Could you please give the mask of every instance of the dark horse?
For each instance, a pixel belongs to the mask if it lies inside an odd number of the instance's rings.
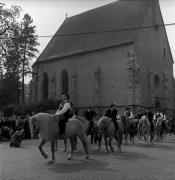
[[[48,141],[52,142],[51,143],[51,148],[52,156],[50,161],[49,162],[49,163],[53,163],[55,160],[55,152],[54,154],[55,148],[55,143],[58,138],[59,140],[59,130],[58,123],[53,116],[53,115],[46,113],[39,113],[31,117],[31,133],[33,134],[37,132],[41,135],[42,139],[40,145],[39,144],[39,149],[41,153],[41,154],[46,160],[48,157],[48,155],[43,151],[42,146]],[[86,131],[85,127],[82,123],[82,122],[76,119],[72,118],[70,118],[66,124],[65,134],[64,138],[66,139],[71,138],[75,136],[79,137],[83,145],[86,155],[86,159],[90,158],[89,157],[89,147],[86,135]],[[72,159],[71,158],[73,152],[73,148],[68,156],[68,159]]]
[[[124,127],[123,131],[125,138],[125,143],[127,146],[128,140],[127,142],[128,136],[129,134],[130,140],[133,144],[134,142],[134,137],[137,131],[136,121],[134,119],[130,119],[126,118],[123,114],[121,117],[121,121],[123,122]]]

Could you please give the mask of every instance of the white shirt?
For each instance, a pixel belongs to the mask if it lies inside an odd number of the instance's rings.
[[[67,101],[64,105],[64,106],[61,110],[57,110],[57,112],[55,114],[59,116],[60,115],[64,114],[68,109],[70,109],[71,106],[70,105]]]
[[[130,111],[130,116],[126,118],[128,118],[130,119],[134,118],[132,111]],[[125,112],[124,115],[126,117],[126,113],[128,112]]]
[[[117,121],[118,120],[120,119],[120,115],[118,113],[116,116]]]
[[[155,120],[158,118],[155,116],[159,115],[162,119],[163,117],[162,113],[155,113],[153,117],[154,121]]]

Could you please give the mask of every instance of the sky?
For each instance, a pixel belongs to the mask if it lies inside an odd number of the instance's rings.
[[[12,5],[18,5],[23,9],[23,13],[28,13],[33,19],[33,24],[36,25],[36,34],[39,36],[53,36],[55,33],[59,28],[65,19],[67,14],[68,17],[72,16],[103,5],[116,1],[114,0],[0,0],[0,2],[5,3],[8,7]],[[174,23],[175,23],[175,0],[159,0],[163,18],[165,24]],[[166,29],[169,42],[174,61],[175,61],[175,25],[171,26],[167,26]],[[51,37],[39,37],[38,41],[39,41],[40,45],[38,48],[40,52],[37,56],[38,57],[43,50],[51,39]],[[174,77],[175,75],[175,64],[174,66]],[[27,78],[26,81],[30,81],[30,78]],[[37,60],[33,59],[33,62]]]

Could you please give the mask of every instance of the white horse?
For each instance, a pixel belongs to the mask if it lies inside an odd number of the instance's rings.
[[[51,159],[49,162],[49,163],[53,163],[55,160],[55,152],[54,154],[55,148],[55,143],[58,138],[59,140],[59,123],[53,117],[53,115],[46,113],[39,113],[31,117],[31,133],[34,134],[37,132],[41,135],[42,139],[40,144],[39,147],[40,152],[42,156],[46,159],[48,158],[48,155],[43,151],[42,146],[48,141],[52,142],[51,143],[51,150],[52,154]],[[71,138],[75,136],[79,137],[83,145],[85,152],[86,156],[84,157],[87,159],[89,159],[89,146],[86,135],[86,129],[82,122],[76,119],[72,118],[70,118],[66,124],[64,140],[65,139]],[[70,160],[72,156],[73,150],[72,148],[70,155],[69,153],[68,158]]]
[[[146,144],[149,145],[151,142],[152,144],[151,131],[151,126],[149,121],[147,117],[147,116],[144,115],[144,117],[143,115],[139,121],[138,126],[139,127],[141,128],[141,134],[144,138]]]

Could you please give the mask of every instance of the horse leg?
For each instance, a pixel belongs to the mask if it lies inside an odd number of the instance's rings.
[[[55,141],[55,151],[59,150],[58,149],[58,144],[56,139]]]
[[[147,138],[145,132],[144,133],[144,139],[146,145],[147,143]]]
[[[94,140],[94,133],[92,129],[91,134],[91,144],[93,144]]]
[[[67,150],[67,141],[68,140],[64,139],[64,148],[63,152],[66,152]]]
[[[51,151],[52,155],[50,160],[49,163],[50,164],[54,163],[55,159],[55,152],[54,154],[55,150],[55,146],[56,140],[51,140]]]
[[[150,142],[153,146],[153,132],[150,132]]]
[[[45,143],[46,144],[47,141],[44,139],[42,139],[39,146],[38,147],[42,156],[46,159],[48,158],[48,155],[43,151],[42,147]]]
[[[129,144],[127,143],[127,139],[128,135],[126,131],[124,134],[125,134],[125,145]]]
[[[99,151],[101,148],[102,135],[101,132],[98,136],[98,145],[97,150]]]
[[[74,151],[74,137],[72,137],[68,140],[70,140],[71,147],[71,151],[69,155],[67,156],[67,160],[71,160],[72,159],[72,155]]]
[[[106,135],[104,135],[105,144],[106,148],[105,153],[108,153],[108,143]]]
[[[113,151],[114,153],[114,148],[112,146],[112,138],[114,137],[110,136],[109,139],[109,145],[112,153]]]
[[[89,159],[89,147],[87,138],[85,134],[83,136],[79,136],[80,139],[83,145],[86,156],[84,157],[87,159]]]
[[[116,134],[115,138],[117,142],[118,146],[117,152],[121,152],[121,147],[123,136],[123,134],[121,133],[119,133],[118,136]]]
[[[77,150],[77,137],[75,135],[73,138],[73,149],[76,150]]]
[[[98,133],[94,133],[94,143],[96,144],[98,140]]]
[[[134,134],[132,132],[130,135],[130,140],[132,143],[133,145],[134,143]]]

